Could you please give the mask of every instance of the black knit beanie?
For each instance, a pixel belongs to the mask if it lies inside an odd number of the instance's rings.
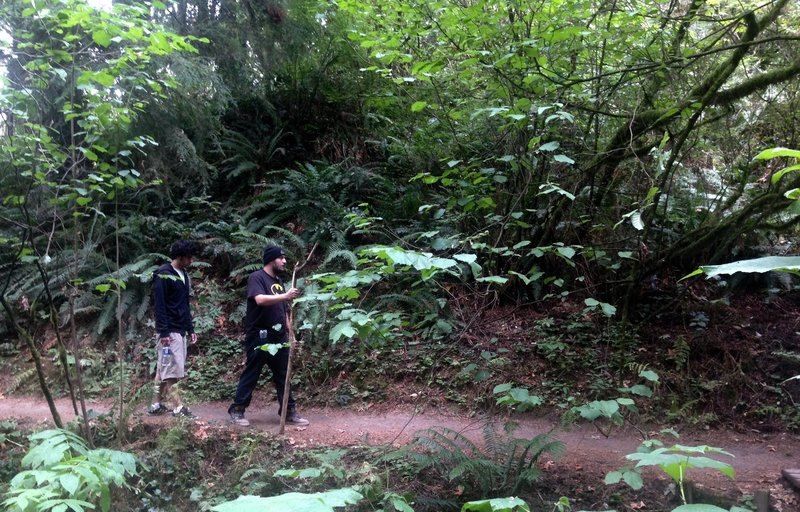
[[[263,256],[263,264],[265,265],[281,256],[285,255],[283,251],[279,246],[267,246],[264,251]]]

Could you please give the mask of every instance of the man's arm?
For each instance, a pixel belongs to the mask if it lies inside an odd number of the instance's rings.
[[[167,283],[165,278],[158,274],[154,274],[153,282],[154,290],[154,312],[156,327],[158,334],[162,344],[169,344],[169,326],[165,301],[165,296]]]
[[[290,288],[287,292],[280,294],[257,294],[254,298],[256,305],[264,307],[291,300],[301,295],[301,291],[296,288]]]

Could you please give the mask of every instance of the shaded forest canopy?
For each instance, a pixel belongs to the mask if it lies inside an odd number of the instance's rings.
[[[31,355],[11,387],[35,380],[45,395],[64,393],[78,401],[113,382],[120,405],[150,376],[150,277],[175,239],[197,240],[202,249],[193,270],[196,328],[205,340],[187,387],[199,398],[229,398],[241,329],[243,283],[267,243],[279,243],[293,263],[319,247],[299,279],[305,295],[295,303],[297,330],[307,349],[300,366],[308,398],[331,404],[385,398],[385,377],[439,387],[439,400],[492,409],[494,385],[510,382],[530,390],[542,404],[566,410],[579,401],[610,398],[651,369],[660,374],[663,394],[652,400],[676,419],[737,424],[754,421],[766,429],[800,428],[795,382],[786,381],[799,372],[793,281],[774,276],[708,281],[681,278],[700,266],[766,255],[794,255],[800,181],[794,157],[754,160],[765,148],[800,148],[800,5],[787,0],[725,2],[708,0],[401,1],[307,0],[113,1],[113,10],[98,10],[81,0],[5,0],[0,7],[0,273],[2,353]],[[103,361],[106,353],[115,364],[86,377],[78,361]],[[736,287],[769,292],[769,307],[753,297],[735,297]],[[770,311],[785,329],[762,338]],[[725,300],[750,311],[747,320],[731,312]],[[405,357],[393,368],[380,360]],[[723,361],[717,369],[696,361]],[[730,387],[732,375],[747,377]]]

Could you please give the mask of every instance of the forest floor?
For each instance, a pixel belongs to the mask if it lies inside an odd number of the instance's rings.
[[[800,437],[796,415],[800,397],[800,379],[789,378],[800,374],[800,319],[800,291],[767,300],[761,295],[747,295],[729,303],[717,300],[710,287],[693,290],[693,296],[665,303],[655,311],[634,348],[637,362],[657,370],[661,379],[660,397],[644,403],[653,406],[640,414],[650,423],[614,427],[604,434],[587,422],[561,426],[552,401],[544,407],[551,412],[514,413],[494,420],[512,419],[520,425],[513,435],[528,438],[551,431],[567,448],[561,458],[538,460],[544,475],[536,489],[541,499],[530,509],[551,511],[558,496],[569,496],[574,510],[671,511],[680,501],[670,479],[657,468],[644,468],[644,488],[635,492],[623,484],[604,485],[605,474],[630,464],[624,456],[635,452],[644,438],[659,438],[665,445],[712,446],[732,455],[717,453],[708,456],[731,465],[736,473],[732,479],[715,470],[691,468],[688,473],[698,503],[716,503],[728,510],[732,504],[753,506],[753,495],[768,492],[771,512],[800,512],[800,491],[793,489],[782,476],[783,469],[800,469]],[[300,413],[311,421],[308,427],[287,426],[282,438],[298,450],[330,447],[399,446],[411,442],[417,432],[433,427],[447,427],[480,443],[485,422],[475,408],[456,405],[439,390],[393,382],[384,375],[385,394],[341,407],[330,396],[337,382],[326,382],[324,390],[303,389]],[[566,375],[575,378],[571,392],[588,396],[586,375],[607,355],[597,348],[615,348],[604,338],[591,332],[570,331],[568,320],[553,326],[566,347],[558,360],[544,357],[541,318],[580,318],[581,304],[563,303],[547,309],[517,308],[474,309],[477,320],[463,341],[468,360],[479,361],[483,351],[504,349],[509,358],[500,382],[517,382],[536,391],[534,385]],[[256,431],[278,435],[279,421],[276,405],[264,390],[257,392],[247,414],[252,426],[244,428],[229,423],[226,402],[189,403],[197,417],[192,431],[197,439],[215,435],[237,437],[237,432]],[[0,420],[15,420],[23,432],[53,424],[45,399],[31,394],[2,395],[15,372],[0,370]],[[146,416],[143,403],[129,421],[157,429],[171,425],[176,418]],[[413,354],[396,354],[391,370],[401,376],[415,373]],[[460,387],[467,405],[492,389],[488,382]],[[64,421],[75,418],[69,400],[58,398],[57,405]],[[99,401],[88,404],[97,413],[109,412],[110,401]],[[658,433],[667,424],[680,434],[678,440]],[[688,350],[689,358],[681,364],[679,341]],[[583,361],[586,366],[558,366],[564,361]],[[233,367],[226,378],[235,379],[239,370]],[[456,375],[441,375],[446,386]],[[694,404],[676,412],[674,404]],[[453,351],[441,357],[458,357]],[[784,401],[784,409],[773,407]]]
[[[721,448],[734,456],[715,454],[715,458],[731,464],[736,472],[735,479],[730,479],[717,471],[692,469],[687,477],[694,483],[696,502],[734,503],[759,492],[769,492],[771,511],[788,512],[800,510],[800,497],[781,476],[782,469],[800,467],[800,436],[783,432],[731,431],[705,428],[680,432],[678,443],[691,446],[706,445]],[[640,432],[628,429],[614,429],[605,437],[594,426],[584,423],[561,428],[554,417],[517,414],[512,418],[520,424],[516,436],[528,438],[555,429],[555,437],[566,445],[566,453],[555,460],[547,459],[540,462],[548,486],[572,498],[575,509],[604,510],[609,492],[603,481],[605,474],[626,465],[625,455],[636,451],[642,436]],[[424,398],[420,398],[420,406],[381,411],[357,411],[339,408],[306,408],[301,412],[311,423],[306,427],[287,426],[283,435],[294,448],[339,447],[373,445],[400,445],[410,442],[417,431],[436,426],[446,427],[460,432],[476,441],[480,440],[483,423],[480,418],[464,416],[454,412],[424,407]],[[192,410],[198,417],[194,424],[196,435],[205,435],[216,429],[248,430],[253,429],[278,434],[280,425],[275,404],[254,402],[248,412],[251,427],[236,427],[228,421],[226,402],[192,404]],[[38,428],[53,423],[45,400],[32,396],[0,396],[0,419],[14,419],[21,427]],[[626,492],[625,510],[670,510],[661,504],[677,501],[669,479],[654,469],[645,472],[646,490],[641,493]],[[149,417],[142,411],[133,415],[131,421],[142,421],[157,427],[176,421],[173,417]],[[57,403],[63,421],[74,419],[70,402],[61,398]],[[94,402],[87,406],[97,413],[108,411],[108,403]]]

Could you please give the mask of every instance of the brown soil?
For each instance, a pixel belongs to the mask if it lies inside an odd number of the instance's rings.
[[[715,471],[692,469],[689,476],[696,485],[696,495],[733,500],[762,491],[770,492],[771,509],[781,512],[800,511],[800,498],[781,477],[782,469],[800,466],[800,437],[786,433],[764,433],[704,429],[682,432],[678,443],[686,445],[707,445],[721,448],[732,454],[734,458],[718,455],[714,458],[731,464],[737,474],[733,481]],[[520,414],[512,418],[519,422],[518,437],[531,437],[555,428],[557,438],[567,445],[565,455],[556,460],[545,460],[541,466],[546,472],[548,484],[573,500],[573,507],[601,510],[614,488],[603,485],[604,474],[625,465],[625,455],[636,451],[642,436],[637,431],[614,429],[607,438],[591,425],[581,424],[559,429],[554,418]],[[411,441],[416,431],[440,425],[456,430],[478,441],[481,436],[482,420],[456,414],[404,406],[386,413],[360,412],[338,408],[314,408],[301,411],[312,423],[307,427],[287,426],[284,436],[295,448],[366,445],[400,445]],[[670,482],[657,471],[648,469],[645,473],[646,488],[637,493],[618,486],[625,497],[624,510],[671,510],[661,505],[675,500]],[[53,423],[45,401],[37,397],[0,397],[0,419],[15,419],[21,426],[38,427]],[[216,428],[246,430],[229,424],[226,411],[227,403],[204,403],[192,405],[192,411],[199,417],[194,426],[198,432]],[[279,418],[274,404],[254,403],[248,411],[250,428],[278,434]],[[137,412],[132,420],[157,425],[176,421],[170,417],[152,417]],[[68,421],[74,418],[69,401],[59,400],[57,404],[63,420]],[[109,407],[103,403],[93,403],[88,406],[96,412],[105,412]]]

